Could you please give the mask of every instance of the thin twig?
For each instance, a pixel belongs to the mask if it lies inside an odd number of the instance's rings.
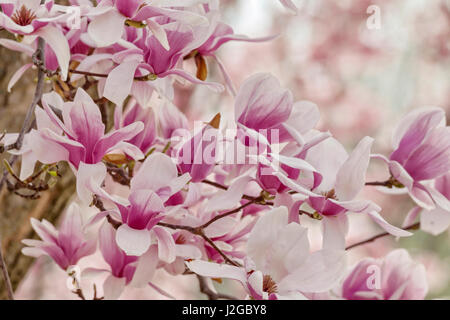
[[[217,293],[210,289],[206,281],[206,278],[202,276],[198,275],[196,275],[198,279],[199,283],[200,292],[206,295],[210,301],[211,300],[225,299],[232,300],[237,300],[237,298],[226,294],[218,293]]]
[[[216,182],[209,180],[205,179],[200,182],[216,187],[217,189],[228,190],[228,187]],[[252,201],[258,198],[259,197],[255,197],[243,194],[242,199]],[[275,204],[273,202],[265,201],[263,202],[265,203],[258,203],[261,204],[271,206]]]
[[[14,300],[14,295],[13,290],[10,279],[6,263],[4,259],[3,250],[1,244],[0,245],[0,263],[1,263],[0,267],[2,270],[2,274],[5,282],[5,286],[7,290],[9,300]]]
[[[200,236],[216,250],[223,258],[226,263],[236,266],[240,267],[241,265],[238,263],[232,260],[220,249],[217,246],[211,239],[204,234],[203,229],[200,235]]]
[[[22,146],[23,140],[25,133],[29,131],[33,118],[35,110],[36,105],[40,102],[43,92],[44,85],[45,75],[41,70],[38,70],[38,77],[37,84],[33,99],[29,108],[28,109],[27,113],[20,132],[15,144],[17,150],[20,150]],[[39,38],[38,43],[38,47],[35,54],[36,54],[42,62],[45,58],[44,53],[44,40],[41,38]]]
[[[353,244],[345,248],[347,249],[344,250],[347,250],[363,245],[374,241],[380,238],[390,235],[390,233],[386,232],[379,234],[374,236],[370,238]],[[405,230],[414,230],[419,228],[420,227],[420,223],[418,222],[404,229]]]
[[[232,214],[236,213],[240,211],[246,207],[250,205],[258,202],[262,200],[262,198],[260,197],[253,199],[241,206],[237,208],[227,212],[218,215],[211,219],[207,222],[200,226],[200,228],[204,229],[216,221]]]

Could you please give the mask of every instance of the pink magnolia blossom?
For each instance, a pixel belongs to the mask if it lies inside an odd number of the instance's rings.
[[[130,194],[127,200],[110,195],[100,187],[106,176],[106,168],[101,164],[94,166],[83,165],[80,169],[77,182],[77,190],[79,195],[85,202],[89,202],[93,193],[113,202],[118,208],[118,215],[122,223],[116,234],[116,240],[119,247],[129,255],[139,256],[145,253],[154,241],[158,242],[158,252],[160,259],[171,264],[176,258],[175,244],[171,233],[165,228],[156,225],[165,217],[166,209],[165,202],[174,194],[181,190],[190,179],[189,173],[179,176],[176,166],[169,157],[161,153],[154,153],[147,158],[131,181]],[[97,220],[111,213],[111,210],[99,213],[95,219]]]
[[[60,66],[63,79],[66,79],[68,72],[68,67],[70,59],[70,51],[68,43],[62,31],[54,24],[67,20],[70,15],[64,14],[53,6],[53,1],[46,1],[42,5],[40,0],[30,0],[26,1],[20,0],[12,0],[1,3],[2,12],[0,12],[0,26],[11,32],[25,36],[38,36],[43,38],[47,45],[46,59],[47,65],[52,64],[51,57],[48,52],[51,51]],[[19,44],[15,45],[8,41],[3,40],[2,44],[15,50],[21,51],[25,49],[23,45]],[[31,65],[26,65],[26,69],[20,69],[16,75],[18,78]],[[25,50],[28,54],[28,50]]]
[[[243,249],[250,233],[254,225],[255,221],[251,216],[245,217],[240,212],[234,216],[225,217],[207,226],[204,230],[205,235],[211,239],[228,257],[233,257],[241,259],[245,257]],[[185,225],[193,227],[201,226],[222,213],[227,212],[229,208],[237,207],[242,196],[242,192],[236,187],[245,185],[244,178],[240,178],[231,185],[230,189],[206,202],[204,201],[199,204],[197,210],[189,210],[189,205],[187,209],[176,212],[167,216],[163,221],[166,222]],[[219,254],[215,248],[201,237],[197,237],[190,234],[190,237],[183,235],[184,240],[190,240],[196,247],[201,249],[203,253],[209,260],[217,262],[224,262],[223,256]],[[190,183],[189,190],[196,183]],[[225,199],[222,202],[220,198]]]
[[[139,148],[144,154],[148,152],[151,146],[155,143],[156,137],[156,122],[155,115],[152,108],[144,108],[133,99],[131,99],[127,106],[124,114],[120,118],[115,121],[115,127],[118,131],[121,127],[125,127],[134,123],[138,122],[142,122],[144,125],[144,129],[134,137],[127,142]],[[121,111],[120,107],[116,109]]]
[[[192,52],[189,56],[193,56],[195,58],[197,65],[199,58],[203,63],[204,57],[211,57],[218,65],[228,88],[233,95],[236,95],[236,91],[234,87],[233,82],[220,59],[216,54],[216,52],[221,46],[230,41],[259,42],[270,41],[278,36],[271,36],[256,38],[250,38],[244,35],[235,34],[232,27],[222,22],[218,21],[218,16],[212,12],[209,30],[209,34],[207,40]],[[197,66],[198,68],[202,68],[202,66]]]
[[[320,184],[311,191],[315,194],[309,194],[305,202],[318,213],[324,217],[324,225],[326,237],[331,243],[340,247],[345,247],[345,236],[347,232],[347,212],[354,212],[368,214],[374,221],[391,234],[398,236],[411,236],[411,233],[391,225],[383,219],[379,212],[381,208],[370,200],[360,200],[356,199],[365,184],[365,177],[370,157],[370,151],[373,139],[365,136],[349,156],[345,150],[334,138],[329,138],[309,149],[305,159],[323,176]],[[279,175],[290,188],[300,193],[304,193],[305,188],[298,183],[285,178]],[[333,154],[333,161],[328,161],[327,154]]]
[[[88,268],[82,271],[82,277],[92,277],[104,273],[109,274],[103,284],[104,299],[118,299],[122,293],[126,285],[137,287],[143,287],[150,283],[156,270],[158,261],[156,246],[152,246],[145,254],[140,257],[132,256],[128,255],[118,247],[115,241],[115,231],[109,223],[105,222],[101,227],[99,231],[99,247],[104,259],[110,267],[111,270],[94,268]]]
[[[354,267],[346,277],[342,285],[342,298],[350,300],[364,300],[368,299],[377,300],[420,300],[424,299],[428,291],[428,287],[425,267],[421,264],[415,263],[411,258],[408,252],[403,249],[398,249],[389,253],[385,258],[381,259],[365,258]]]
[[[185,115],[173,104],[167,102],[161,106],[159,114],[159,126],[161,130],[162,137],[165,139],[170,139],[173,135],[177,136],[177,130],[181,130],[185,131],[189,130],[188,121]]]
[[[135,76],[151,76],[155,78],[164,78],[171,75],[181,77],[193,83],[206,85],[213,90],[218,92],[223,91],[223,86],[217,83],[207,82],[199,80],[180,68],[183,57],[197,47],[199,40],[196,36],[199,31],[182,24],[174,22],[164,26],[170,48],[169,51],[165,49],[154,35],[143,29],[141,36],[133,41],[134,48],[124,50],[115,54],[111,59],[118,64],[109,74],[106,80],[103,95],[110,100],[119,105],[120,105],[129,94],[132,88]]]
[[[94,40],[95,44],[100,47],[105,47],[114,44],[120,40],[125,30],[127,24],[133,27],[140,24],[146,25],[153,34],[165,49],[169,50],[170,46],[164,28],[156,21],[151,18],[164,18],[192,25],[198,25],[207,24],[207,19],[200,14],[185,9],[197,3],[201,3],[203,1],[194,1],[178,2],[176,8],[172,8],[174,3],[165,2],[154,3],[141,0],[102,0],[96,8],[91,8],[87,14],[92,20],[89,25],[88,32],[90,38]]]
[[[408,214],[403,224],[404,226],[408,226],[413,224],[419,214],[420,216],[420,229],[435,235],[440,234],[448,229],[450,225],[450,210],[440,207],[438,204],[435,209],[429,210],[423,209],[420,207],[416,207],[411,210]],[[436,191],[440,193],[450,201],[450,172],[434,180],[434,187]]]
[[[75,171],[81,163],[94,164],[102,161],[105,155],[115,150],[119,150],[136,159],[144,158],[140,149],[126,141],[131,139],[143,130],[143,123],[138,121],[117,130],[113,130],[106,134],[100,111],[89,95],[82,89],[78,89],[74,101],[65,103],[53,93],[43,95],[42,102],[45,113],[39,112],[39,116],[47,118],[43,122],[50,125],[30,131],[30,147],[37,160],[46,163],[54,163],[60,161],[68,161]],[[52,109],[53,107],[61,110],[62,121]]]
[[[31,223],[35,231],[42,240],[25,239],[21,242],[28,246],[22,249],[22,253],[29,256],[36,257],[43,255],[49,255],[63,270],[67,270],[71,265],[76,265],[81,258],[88,256],[94,253],[96,249],[96,242],[94,238],[86,241],[81,218],[80,209],[77,204],[73,203],[69,206],[63,221],[58,229],[45,219],[41,221],[31,218]]]
[[[159,266],[172,275],[179,275],[185,272],[186,268],[185,263],[186,260],[198,259],[201,258],[202,254],[200,247],[198,244],[197,237],[188,232],[182,231],[172,233],[175,243],[176,259],[170,263],[164,262],[160,260]]]
[[[288,223],[288,213],[286,207],[279,207],[263,214],[254,227],[250,235],[247,246],[247,258],[244,267],[240,267],[197,260],[186,263],[189,268],[196,273],[204,276],[216,278],[228,278],[238,280],[243,286],[247,294],[254,299],[304,298],[301,292],[320,292],[328,290],[336,284],[344,274],[346,265],[344,252],[340,250],[323,250],[310,253],[307,229],[296,223]]]
[[[182,141],[180,147],[175,147],[174,153],[178,162],[178,167],[181,173],[189,173],[192,179],[191,182],[199,182],[206,178],[213,170],[216,164],[216,151],[218,128],[217,124],[208,123],[202,127],[200,131],[186,141]],[[215,119],[221,119],[216,117]]]
[[[265,137],[270,143],[274,138],[276,143],[290,141],[295,141],[302,147],[305,143],[303,136],[316,126],[320,118],[320,114],[316,105],[308,101],[299,101],[294,103],[294,99],[290,90],[282,88],[278,80],[270,74],[264,73],[258,73],[246,79],[241,86],[235,99],[235,118],[239,129],[243,130],[248,135],[257,137],[263,142]]]
[[[450,172],[450,165],[450,127],[445,125],[445,113],[441,108],[433,107],[429,108],[422,108],[412,111],[400,122],[395,131],[393,137],[393,144],[394,150],[388,159],[381,155],[374,155],[383,160],[388,164],[391,175],[397,181],[405,188],[413,200],[421,207],[428,210],[434,209],[437,205],[446,210],[450,210],[450,201],[433,187],[428,182]]]

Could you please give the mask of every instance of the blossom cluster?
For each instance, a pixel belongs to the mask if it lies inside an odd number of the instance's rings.
[[[366,215],[387,233],[397,237],[409,237],[417,226],[433,234],[443,233],[450,226],[450,127],[446,125],[446,114],[440,107],[424,107],[407,114],[394,130],[391,155],[372,153],[373,138],[366,136],[349,152],[330,132],[318,130],[319,107],[311,101],[298,100],[272,74],[260,73],[249,76],[237,89],[216,52],[229,41],[270,41],[278,35],[250,38],[237,34],[222,19],[219,0],[180,0],[176,2],[161,0],[103,0],[94,5],[90,0],[70,0],[70,6],[57,5],[51,0],[1,0],[0,26],[14,35],[16,39],[0,39],[0,45],[27,55],[32,58],[12,76],[8,90],[33,66],[51,82],[53,90],[43,94],[34,111],[36,125],[24,134],[8,133],[2,139],[5,149],[21,159],[20,173],[12,175],[25,187],[32,187],[36,177],[59,176],[58,165],[66,162],[76,178],[77,200],[70,205],[58,229],[48,222],[32,219],[31,224],[41,240],[24,240],[23,254],[33,256],[48,255],[64,270],[70,271],[83,258],[100,251],[109,269],[85,268],[80,279],[108,274],[103,286],[104,299],[118,299],[126,286],[152,288],[171,298],[169,293],[152,283],[158,268],[172,275],[197,274],[215,292],[211,279],[232,278],[240,283],[245,297],[252,299],[424,299],[427,293],[426,273],[423,266],[413,261],[405,249],[394,250],[383,259],[365,258],[353,267],[347,262],[349,213]],[[234,98],[234,122],[223,124],[220,112],[212,119],[199,119],[194,126],[174,103],[180,81],[208,87],[212,96],[226,90]],[[407,193],[415,204],[402,226],[394,226],[383,218],[382,208],[373,201],[362,197],[361,192],[367,186],[376,186],[381,191]],[[366,173],[372,160],[382,162],[390,178],[380,182],[366,182]],[[306,220],[314,220],[321,224],[322,248],[311,247]],[[100,211],[84,223],[80,209],[90,204]],[[210,80],[208,63],[216,66],[221,74],[220,80]],[[290,0],[279,0],[294,15],[296,6]],[[88,235],[91,229],[98,230],[94,239]],[[197,70],[193,75],[188,67],[190,62]],[[115,110],[110,118],[104,110]],[[79,23],[73,24],[75,11]]]

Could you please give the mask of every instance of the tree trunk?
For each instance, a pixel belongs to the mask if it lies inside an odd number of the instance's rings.
[[[1,242],[13,289],[16,289],[32,264],[33,259],[21,254],[22,245],[21,240],[28,238],[37,238],[30,224],[30,218],[33,217],[40,220],[44,218],[54,223],[58,218],[75,192],[75,179],[73,174],[67,166],[61,171],[62,176],[56,185],[47,191],[41,193],[41,197],[36,200],[25,199],[10,192],[4,187],[0,194],[0,230]],[[19,131],[21,127],[26,112],[34,94],[35,80],[37,74],[36,70],[28,70],[14,87],[11,94],[7,94],[7,85],[13,73],[29,59],[16,52],[0,47],[0,133],[4,131],[10,133]],[[0,299],[8,298],[3,277],[0,274]],[[0,173],[3,173],[3,159],[8,159],[10,154],[4,153],[0,155],[1,164]],[[4,31],[0,31],[0,38],[11,38],[10,34]],[[16,173],[20,167],[16,166]]]

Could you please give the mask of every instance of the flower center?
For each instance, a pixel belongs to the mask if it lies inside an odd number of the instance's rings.
[[[11,17],[12,20],[17,24],[23,26],[29,25],[36,17],[35,13],[23,5],[22,5],[18,11],[17,9]]]
[[[279,291],[275,282],[271,277],[270,275],[264,275],[263,280],[263,291],[268,293],[269,294],[276,293]]]

